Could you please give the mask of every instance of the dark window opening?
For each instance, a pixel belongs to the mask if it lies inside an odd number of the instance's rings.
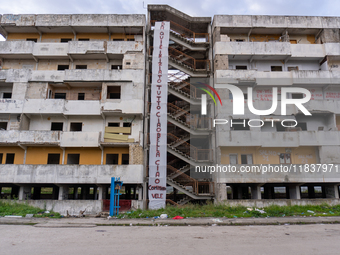
[[[244,99],[247,100],[248,98],[247,94],[245,92],[244,94]]]
[[[119,122],[117,123],[110,122],[109,124],[108,122],[108,127],[120,127],[120,123]]]
[[[107,89],[107,99],[120,99],[121,97],[121,87],[119,86],[108,86]]]
[[[58,65],[57,71],[58,70],[68,70],[69,69],[69,65]]]
[[[75,123],[71,123],[70,126],[70,131],[73,132],[78,132],[82,131],[82,123],[78,123],[74,122]]]
[[[55,94],[54,98],[57,99],[66,99],[66,93],[55,93]]]
[[[67,164],[79,164],[80,154],[68,154]]]
[[[12,93],[6,92],[4,93],[3,94],[3,99],[11,99],[12,95]]]
[[[87,69],[87,65],[76,65],[76,69]]]
[[[109,165],[109,164],[118,165],[118,154],[107,154],[106,157],[106,164]]]
[[[278,71],[282,71],[282,66],[271,66],[271,71],[273,72]]]
[[[4,164],[14,164],[14,160],[15,154],[13,153],[7,153],[6,158],[6,163]]]
[[[304,98],[304,94],[302,93],[292,93],[292,99],[300,99]]]
[[[307,123],[299,122],[296,126],[295,128],[301,128],[302,131],[307,131]]]
[[[235,39],[236,42],[244,42],[246,40],[244,39]]]
[[[236,70],[247,70],[247,66],[236,66]]]
[[[130,65],[131,63],[130,62],[126,62],[126,65]]]
[[[251,154],[241,154],[241,164],[253,164],[253,159]]]
[[[37,39],[35,38],[27,38],[26,41],[30,41],[37,42]]]
[[[278,132],[282,132],[286,131],[286,128],[285,127],[281,125],[281,122],[277,122],[276,125],[276,129]]]
[[[64,43],[69,43],[67,42],[71,41],[73,40],[71,38],[61,38],[61,41],[59,42]]]
[[[78,41],[90,41],[90,39],[88,38],[79,38]]]
[[[7,124],[9,123],[5,122],[0,122],[0,130],[7,130]]]
[[[123,135],[131,135],[131,123],[129,122],[124,122],[123,125],[123,127],[130,127],[130,132],[128,133],[123,133]]]
[[[113,41],[124,41],[124,39],[119,38],[121,39],[117,38],[112,40]]]
[[[0,153],[0,164],[2,164],[3,158],[3,153]]]
[[[59,164],[60,162],[60,154],[48,154],[48,157],[47,164]]]
[[[122,165],[128,165],[129,163],[129,154],[122,154]]]
[[[85,93],[78,93],[78,100],[85,100]]]
[[[128,38],[127,41],[135,41],[135,39],[133,38]]]
[[[51,131],[63,131],[63,124],[65,123],[61,122],[52,122],[51,125]]]
[[[250,130],[250,128],[248,124],[249,119],[233,119],[232,121],[232,125],[231,130]]]
[[[111,65],[111,69],[114,70],[121,70],[122,69],[122,65]]]

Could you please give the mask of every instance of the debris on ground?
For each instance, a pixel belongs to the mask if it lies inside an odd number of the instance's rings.
[[[184,219],[184,217],[180,216],[176,216],[171,219],[173,219],[177,220],[178,219]]]
[[[25,218],[31,218],[35,215],[32,214],[26,214]]]
[[[224,222],[222,220],[218,219],[212,219],[213,222]]]
[[[165,219],[169,217],[168,216],[167,214],[161,214],[160,217],[161,219]]]
[[[314,214],[316,212],[309,210],[306,211],[309,213],[313,213]]]
[[[255,208],[255,211],[257,211],[261,213],[262,214],[267,213],[265,211],[257,208]]]

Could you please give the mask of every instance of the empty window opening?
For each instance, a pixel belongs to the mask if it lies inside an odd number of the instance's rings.
[[[69,43],[67,42],[71,41],[73,40],[71,38],[61,38],[61,41],[59,42],[64,43]]]
[[[66,93],[55,93],[55,94],[54,98],[57,99],[66,99]]]
[[[57,70],[68,70],[69,69],[69,65],[58,65]]]
[[[303,122],[299,122],[296,126],[295,128],[298,128],[303,131],[307,131],[307,123]]]
[[[6,99],[11,99],[12,95],[13,94],[9,92],[5,92],[4,94],[3,92],[3,98]]]
[[[61,122],[52,122],[51,125],[51,131],[63,131],[63,124],[65,123]]]
[[[244,42],[246,40],[244,39],[236,39],[233,41],[240,42]]]
[[[70,131],[73,132],[78,132],[82,131],[82,123],[81,123],[74,122],[70,124]]]
[[[126,62],[126,65],[130,65],[132,63],[130,62]]]
[[[278,71],[282,71],[282,66],[271,66],[271,71],[273,72]]]
[[[248,124],[249,119],[233,119],[232,121],[232,125],[231,129],[234,130],[250,130],[250,128]]]
[[[67,163],[68,164],[79,164],[80,154],[68,154]]]
[[[30,41],[37,42],[37,38],[27,38],[26,41]]]
[[[127,41],[135,41],[135,39],[133,38],[128,38]]]
[[[122,154],[122,165],[128,165],[129,163],[129,154]]]
[[[120,127],[120,123],[118,122],[119,123],[115,122],[109,122],[108,125],[108,127]]]
[[[114,70],[121,70],[122,69],[122,65],[111,65],[111,69]]]
[[[87,69],[87,65],[76,65],[76,69]]]
[[[292,99],[300,99],[304,98],[304,94],[302,93],[292,93],[291,96],[292,94]]]
[[[119,86],[108,86],[107,89],[107,99],[120,99],[121,97],[121,87]]]
[[[247,66],[242,66],[236,65],[235,69],[236,67],[236,70],[247,70]]]
[[[3,153],[0,153],[0,164],[2,164],[3,158]]]
[[[6,158],[6,163],[4,164],[14,164],[14,160],[15,154],[13,153],[7,153]]]
[[[109,165],[109,164],[118,165],[118,154],[107,154],[106,157],[106,164]]]
[[[290,164],[291,162],[291,154],[289,153],[281,153],[279,156],[280,160],[280,164]]]
[[[241,164],[253,164],[253,158],[251,154],[242,154],[241,157]]]
[[[131,135],[131,123],[129,122],[124,122],[123,125],[123,127],[130,127],[130,132],[128,133],[122,133],[125,135]]]
[[[90,41],[90,39],[88,38],[79,38],[78,41]]]
[[[85,100],[85,93],[78,93],[78,100]]]
[[[111,41],[124,41],[124,39],[120,38],[116,38]]]
[[[60,162],[60,154],[48,154],[48,157],[47,164],[59,164]]]
[[[0,130],[7,130],[7,124],[9,123],[5,122],[0,122]]]
[[[230,164],[234,164],[232,165],[238,164],[238,159],[237,154],[231,154],[229,155],[230,163]]]

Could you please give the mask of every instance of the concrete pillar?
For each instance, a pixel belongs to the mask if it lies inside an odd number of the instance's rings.
[[[78,199],[78,186],[74,186],[74,190],[73,199]]]
[[[261,185],[252,185],[251,188],[251,193],[252,199],[261,199]]]
[[[104,187],[102,186],[98,186],[98,200],[102,200],[103,199],[103,195],[104,191],[103,193]]]
[[[227,199],[227,187],[225,183],[216,183],[216,189],[215,191],[216,202],[220,202],[228,200]]]
[[[68,200],[69,188],[68,186],[64,185],[60,186],[59,187],[58,200]]]
[[[289,188],[289,191],[290,199],[301,199],[300,186],[301,185],[290,185],[286,188]]]
[[[138,189],[138,200],[143,200],[143,190],[142,186],[139,186]]]
[[[339,192],[338,185],[330,184],[329,185],[325,185],[324,187],[325,191],[325,194],[326,198],[334,198],[339,199]]]
[[[315,193],[314,186],[312,185],[308,185],[308,198],[315,198]]]
[[[32,194],[31,193],[31,187],[29,186],[20,186],[19,191],[19,200],[27,200],[31,199]]]

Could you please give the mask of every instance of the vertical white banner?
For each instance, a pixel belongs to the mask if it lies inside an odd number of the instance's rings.
[[[152,74],[151,97],[150,126],[150,139],[149,162],[149,183],[148,187],[149,205],[149,209],[155,209],[164,208],[166,203],[166,187],[167,165],[167,103],[168,91],[167,87],[168,73],[168,53],[170,22],[155,22],[152,64]]]

